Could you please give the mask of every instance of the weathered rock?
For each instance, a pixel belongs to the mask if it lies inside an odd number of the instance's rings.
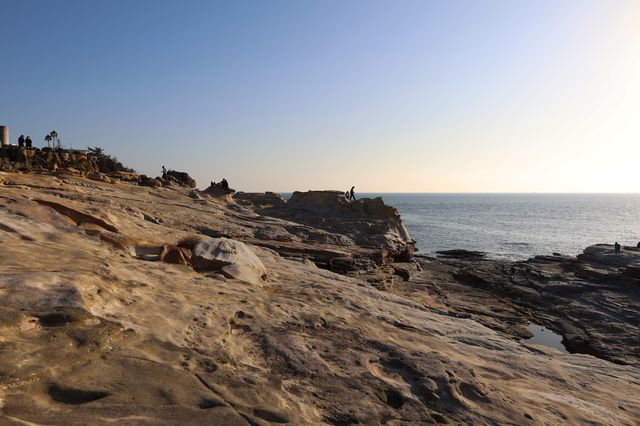
[[[595,245],[585,249],[583,254],[576,257],[562,256],[537,256],[526,261],[515,262],[466,256],[464,251],[436,265],[423,262],[422,268],[431,275],[440,268],[447,272],[439,277],[438,288],[451,299],[459,287],[447,283],[452,277],[456,283],[465,287],[458,304],[466,311],[474,313],[473,318],[497,329],[503,327],[513,333],[511,324],[519,322],[527,323],[534,317],[536,322],[563,336],[566,349],[572,352],[585,353],[620,364],[638,364],[640,359],[640,316],[637,308],[640,271],[638,264],[640,253],[635,247],[626,247],[619,255],[615,254],[611,245]],[[516,306],[506,322],[496,326],[496,318],[500,318],[508,305]],[[501,301],[496,307],[496,297]]]
[[[273,192],[257,193],[253,193],[237,192],[232,198],[239,203],[245,205],[251,205],[263,207],[276,206],[283,206],[286,202],[281,194]]]
[[[194,268],[199,271],[219,271],[229,277],[234,278],[254,284],[258,284],[267,278],[267,270],[260,260],[248,246],[241,242],[235,240],[224,238],[206,238],[199,242],[193,249],[192,258]]]
[[[207,195],[214,197],[221,197],[226,196],[235,192],[235,190],[231,188],[225,187],[220,183],[211,182],[210,186],[206,188],[203,192]]]
[[[465,250],[463,249],[453,249],[451,250],[445,250],[436,252],[440,257],[458,259],[480,259],[485,258],[486,254],[482,252]]]
[[[118,181],[117,180],[103,174],[104,173],[96,172],[90,172],[87,176],[88,179],[101,182],[108,183],[118,183]]]
[[[115,172],[115,176],[119,179],[123,181],[130,182],[136,182],[140,179],[137,173],[131,172],[121,171],[117,171],[119,172]]]
[[[382,198],[368,199],[368,198],[352,201],[347,200],[341,191],[308,191],[306,192],[294,192],[289,200],[283,205],[276,205],[261,211],[267,214],[287,219],[300,223],[347,236],[358,245],[389,251],[390,257],[400,260],[407,261],[411,259],[415,250],[414,243],[403,224],[397,209],[384,204]]]
[[[168,179],[172,180],[180,185],[186,186],[192,188],[196,188],[196,181],[192,178],[185,172],[181,172],[173,170],[168,170],[166,174]]]
[[[160,187],[162,186],[162,182],[160,179],[156,178],[151,178],[145,175],[140,175],[138,178],[138,185],[143,186],[153,187],[155,188]]]
[[[578,257],[583,260],[587,260],[606,265],[625,267],[634,264],[634,266],[640,266],[640,252],[635,248],[632,249],[626,248],[619,253],[621,254],[616,254],[612,245],[602,244],[598,244],[585,248],[582,254]]]
[[[114,225],[103,219],[94,215],[75,209],[67,205],[43,199],[34,199],[35,202],[50,207],[61,215],[66,219],[77,225],[81,225],[84,223],[91,223],[111,232],[117,233],[118,229]]]
[[[394,207],[386,205],[380,197],[374,199],[366,198],[350,201],[345,198],[344,193],[337,191],[309,191],[303,192],[295,191],[287,202],[287,208],[307,211],[325,217],[355,218],[374,219],[381,219],[400,218],[398,211]]]
[[[79,175],[62,178],[47,173],[0,175],[7,182],[0,186],[0,258],[3,265],[0,294],[1,423],[58,424],[126,423],[141,419],[154,424],[467,424],[636,424],[640,414],[638,279],[628,276],[629,267],[611,266],[574,258],[547,257],[520,262],[486,259],[417,259],[423,270],[411,269],[408,282],[392,273],[411,264],[391,263],[394,251],[376,247],[365,227],[375,220],[322,216],[284,207],[249,207],[210,200],[196,207],[185,189],[151,190],[133,185],[115,186],[95,185]],[[162,240],[193,248],[200,228],[214,235],[236,231],[255,253],[269,270],[269,282],[259,289],[213,271],[199,274],[180,266],[134,259],[118,247],[142,259],[159,260]],[[558,352],[555,348],[520,342],[532,321],[563,336],[569,352],[586,352],[594,356]],[[111,222],[120,232],[116,234],[72,212],[37,203],[34,198],[50,200]],[[357,268],[346,276],[318,267],[317,259],[350,258],[344,266]],[[362,273],[357,258],[376,258],[375,270]],[[140,211],[164,217],[162,227],[144,221]],[[367,246],[359,244],[342,229],[358,228]],[[353,243],[341,246],[323,234],[342,235]],[[293,241],[280,241],[281,229],[300,238]],[[282,216],[270,216],[268,210],[283,208]],[[321,229],[304,223],[318,217]],[[457,280],[456,270],[468,270]]]
[[[356,258],[345,256],[335,257],[330,259],[328,263],[329,269],[336,272],[342,273],[373,270],[375,268],[375,264],[372,260],[364,258]]]

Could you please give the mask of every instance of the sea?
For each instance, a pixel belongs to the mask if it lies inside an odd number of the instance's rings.
[[[432,255],[439,250],[462,249],[486,252],[490,257],[517,260],[527,259],[536,255],[546,255],[557,253],[568,255],[578,255],[587,246],[599,243],[612,244],[617,241],[622,245],[636,246],[640,238],[640,194],[545,194],[539,193],[517,194],[419,194],[395,193],[363,194],[356,197],[382,197],[385,203],[397,207],[412,238],[417,242],[418,254]]]

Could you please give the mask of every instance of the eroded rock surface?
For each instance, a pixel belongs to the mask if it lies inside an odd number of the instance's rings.
[[[200,271],[219,271],[230,278],[234,278],[254,284],[259,284],[267,278],[267,271],[264,265],[251,249],[241,242],[226,238],[204,238],[194,246],[191,257],[195,268]]]
[[[313,213],[284,205],[272,196],[191,198],[190,189],[177,186],[152,188],[125,183],[117,185],[70,176],[9,174],[0,174],[0,410],[0,423],[15,424],[294,424],[636,424],[640,414],[640,374],[638,370],[638,284],[629,266],[610,266],[592,260],[550,256],[517,263],[478,259],[401,259],[400,252],[363,242],[365,234],[349,223],[394,219],[388,212],[368,217],[363,210]],[[204,238],[228,238],[245,243],[269,272],[259,287],[228,275],[192,269],[189,255]],[[567,354],[548,347],[521,343],[533,319],[575,342],[580,337],[590,349]],[[384,235],[389,226],[370,235]]]

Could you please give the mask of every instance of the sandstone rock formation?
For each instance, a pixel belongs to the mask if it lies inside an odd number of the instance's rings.
[[[204,238],[193,247],[192,259],[195,269],[201,271],[221,271],[224,275],[254,284],[260,284],[267,276],[267,270],[251,249],[241,242],[225,238]]]
[[[354,232],[350,222],[372,222],[372,239],[394,226],[395,217],[386,213],[357,213],[334,206],[317,214],[266,196],[192,199],[189,188],[173,185],[159,191],[127,183],[116,185],[69,175],[0,173],[0,424],[295,424],[636,424],[640,414],[640,354],[638,277],[629,268],[582,257],[543,256],[524,262],[498,261],[480,257],[416,258],[404,262],[365,240],[365,231]],[[269,273],[260,285],[248,285],[229,274],[193,270],[189,256],[207,236],[244,242]],[[563,335],[568,353],[526,341],[532,321]]]
[[[167,174],[167,181],[191,188],[196,188],[196,181],[192,178],[185,172],[181,172],[173,170],[168,170],[166,174]]]
[[[378,256],[394,258],[400,260],[410,260],[415,250],[415,246],[401,220],[399,213],[395,208],[385,205],[381,198],[371,199],[366,198],[355,201],[348,201],[342,192],[336,191],[309,191],[305,192],[294,192],[289,200],[283,204],[275,202],[268,206],[260,206],[259,211],[264,214],[285,219],[344,236],[361,246],[376,250]],[[344,241],[347,245],[351,242]],[[372,254],[372,258],[378,257]]]
[[[233,197],[235,201],[243,205],[256,207],[257,208],[261,208],[277,206],[283,206],[286,202],[282,196],[282,195],[274,192],[258,193],[253,193],[237,192]]]

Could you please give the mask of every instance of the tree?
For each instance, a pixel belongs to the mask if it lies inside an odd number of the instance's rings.
[[[57,150],[61,148],[61,141],[57,132],[58,131],[52,130],[46,135],[44,139],[47,143],[47,147],[51,148],[51,143],[54,142],[54,146]]]
[[[93,154],[97,156],[101,156],[104,155],[104,149],[96,146],[97,147],[88,147],[88,150]]]
[[[129,168],[124,165],[114,156],[109,155],[105,153],[103,148],[97,146],[93,147],[88,146],[89,155],[95,159],[101,172],[116,172],[118,171],[135,172],[133,169]]]

